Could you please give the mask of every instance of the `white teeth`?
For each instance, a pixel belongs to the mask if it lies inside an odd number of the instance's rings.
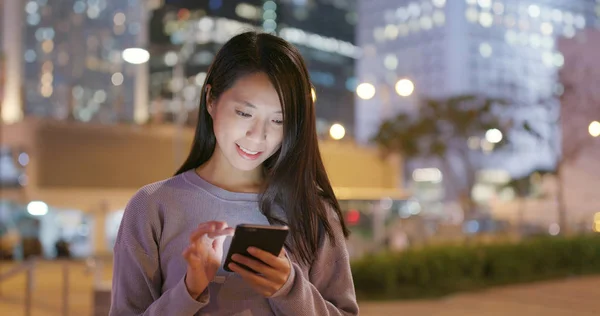
[[[248,154],[253,155],[255,155],[259,152],[251,151],[249,150],[244,148],[244,147],[238,145],[242,151]]]

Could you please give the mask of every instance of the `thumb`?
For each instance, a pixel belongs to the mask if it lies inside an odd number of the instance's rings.
[[[286,249],[285,251],[285,247],[282,247],[282,248],[278,256],[278,257],[283,258],[285,258],[287,254]]]

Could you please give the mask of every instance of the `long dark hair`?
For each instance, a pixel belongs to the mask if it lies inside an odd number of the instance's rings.
[[[216,143],[212,119],[207,110],[205,85],[210,84],[210,98],[216,100],[223,92],[232,87],[236,80],[243,76],[259,72],[267,74],[278,93],[280,101],[283,106],[283,123],[284,135],[281,149],[264,162],[263,166],[266,177],[266,188],[261,195],[260,206],[261,210],[271,223],[284,224],[290,226],[291,242],[288,247],[293,254],[304,263],[310,264],[314,259],[324,232],[327,234],[332,244],[336,243],[329,218],[338,218],[345,237],[350,234],[344,222],[340,208],[325,170],[319,150],[315,119],[315,110],[311,93],[311,86],[307,69],[303,59],[296,48],[279,37],[264,33],[246,32],[232,38],[221,48],[208,70],[201,96],[198,122],[190,154],[176,174],[182,173],[198,167],[210,159],[214,151]],[[286,219],[277,218],[272,211],[275,205],[281,206],[286,215]],[[331,217],[327,214],[331,209],[336,215]]]

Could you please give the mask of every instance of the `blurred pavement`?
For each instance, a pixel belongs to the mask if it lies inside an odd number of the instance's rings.
[[[532,316],[536,315],[551,316],[576,315],[580,316],[597,315],[600,310],[600,275],[566,280],[497,288],[481,292],[460,294],[437,300],[392,302],[361,302],[361,315],[368,316],[402,315],[421,316],[456,316],[460,315],[491,316]],[[60,264],[53,262],[46,262],[37,269],[33,300],[34,306],[32,316],[61,316],[62,271]],[[76,264],[69,267],[71,291],[69,298],[69,315],[91,315],[93,275],[86,272],[84,264]],[[25,314],[22,306],[25,281],[23,274],[0,286],[0,315],[21,316]],[[110,280],[112,272],[108,268],[103,275],[105,280]],[[4,263],[0,271],[6,271],[9,267]]]
[[[573,315],[582,316],[598,315],[600,307],[600,275],[580,278],[521,285],[502,287],[474,293],[463,293],[437,300],[373,303],[361,303],[361,315],[370,316],[403,315],[420,316],[463,316],[467,315],[484,316],[565,316]]]

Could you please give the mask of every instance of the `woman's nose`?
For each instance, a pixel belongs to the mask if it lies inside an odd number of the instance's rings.
[[[261,141],[265,140],[267,135],[266,130],[266,128],[264,122],[256,121],[250,128],[246,133],[246,137],[247,137],[256,141]]]

